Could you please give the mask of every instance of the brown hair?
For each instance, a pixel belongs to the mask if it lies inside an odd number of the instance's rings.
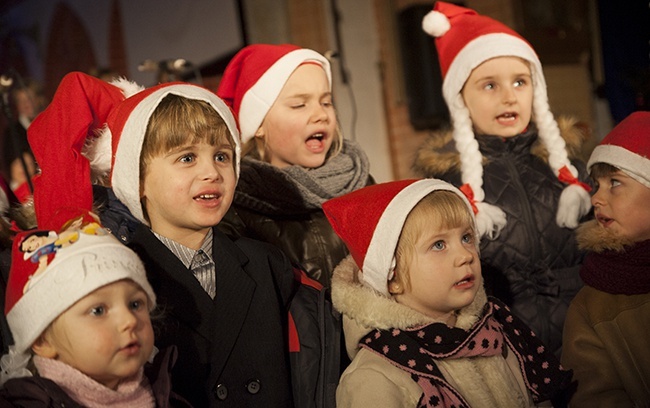
[[[395,254],[396,262],[395,274],[390,282],[406,289],[410,287],[408,268],[411,261],[416,243],[425,231],[455,228],[465,225],[471,225],[473,237],[475,236],[474,225],[472,214],[463,199],[453,192],[445,190],[436,190],[424,197],[411,211],[406,219],[399,238]]]
[[[590,170],[590,177],[594,180],[601,178],[607,177],[611,176],[620,171],[620,169],[610,164],[602,162],[598,162],[593,165]]]
[[[142,185],[149,164],[151,159],[185,144],[204,142],[211,145],[217,145],[226,140],[235,149],[235,143],[233,137],[223,119],[219,114],[208,102],[190,99],[181,96],[170,94],[163,98],[152,114],[147,127],[143,142],[140,160],[140,185]],[[236,160],[233,160],[233,167],[236,166]]]

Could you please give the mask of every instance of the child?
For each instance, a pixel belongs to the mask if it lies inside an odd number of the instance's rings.
[[[615,127],[594,150],[588,163],[588,167],[597,187],[592,199],[596,219],[580,225],[577,236],[580,246],[589,251],[580,270],[585,285],[571,303],[565,324],[562,362],[573,369],[579,386],[570,403],[572,407],[606,406],[611,407],[637,407],[650,406],[650,287],[650,164],[650,112],[635,112]]]
[[[487,291],[511,306],[514,314],[523,319],[553,351],[559,353],[564,317],[570,301],[582,285],[578,272],[583,253],[577,249],[573,229],[590,208],[588,186],[579,180],[588,179],[583,163],[568,158],[578,152],[581,139],[575,128],[562,133],[549,108],[544,77],[539,59],[529,44],[515,32],[501,23],[466,8],[438,1],[423,21],[424,30],[434,36],[444,79],[442,91],[449,109],[453,128],[448,132],[439,132],[420,149],[415,165],[423,176],[441,178],[460,188],[470,201],[476,214],[479,233],[483,237],[481,251]]]
[[[47,256],[48,263],[39,280],[32,279],[39,262],[25,255],[20,248],[30,232],[20,233],[14,240],[12,264],[5,301],[5,312],[15,343],[2,358],[0,405],[22,407],[140,406],[144,407],[167,406],[189,406],[170,394],[169,368],[176,356],[171,348],[164,353],[154,354],[154,336],[149,314],[156,304],[156,297],[146,278],[144,266],[136,254],[103,229],[90,213],[76,216],[62,227],[58,234],[76,234],[77,239],[68,245],[53,248]],[[28,369],[30,361],[34,364],[34,377]],[[45,235],[58,235],[55,231],[43,231]],[[146,364],[155,355],[155,364]]]
[[[301,266],[309,276],[328,287],[333,269],[348,253],[346,247],[332,230],[321,209],[322,203],[328,199],[353,191],[371,183],[368,159],[356,142],[344,139],[339,129],[333,103],[330,64],[326,58],[317,52],[292,45],[255,44],[242,48],[227,66],[217,92],[233,109],[240,125],[243,146],[241,176],[235,195],[233,209],[224,225],[230,233],[259,239],[279,247],[293,263]]]
[[[337,407],[377,406],[388,407],[442,406],[447,407],[514,407],[531,406],[552,397],[566,385],[571,377],[524,323],[512,315],[507,307],[497,299],[487,299],[483,288],[478,251],[478,236],[470,204],[460,191],[439,179],[397,181],[371,186],[325,203],[323,208],[335,230],[348,245],[354,261],[346,260],[335,269],[332,288],[335,307],[343,313],[347,349],[353,360],[342,376],[337,392]]]
[[[43,154],[42,173],[35,182],[35,204],[39,223],[45,219],[51,201],[56,201],[61,190],[76,196],[78,201],[91,205],[93,197],[90,182],[90,163],[109,163],[110,183],[118,199],[139,222],[133,234],[126,239],[143,260],[151,283],[165,314],[156,337],[156,345],[161,348],[175,343],[179,351],[179,362],[174,368],[173,389],[196,406],[292,406],[286,340],[288,303],[294,282],[291,266],[281,252],[270,245],[247,239],[231,240],[215,228],[231,204],[239,169],[239,139],[235,121],[229,108],[212,92],[192,84],[166,83],[124,97],[116,86],[81,73],[74,73],[64,78],[51,105],[33,124],[29,135],[37,158]],[[58,129],[63,141],[52,154],[46,148],[47,142]],[[93,145],[85,154],[92,157],[90,162],[79,152],[87,137]],[[64,173],[79,180],[73,188],[59,176]],[[105,120],[106,126],[98,140],[94,140],[92,130],[100,127]],[[68,114],[70,107],[79,107],[74,116]],[[117,85],[126,90],[128,85],[123,81]],[[76,163],[72,170],[66,163]]]

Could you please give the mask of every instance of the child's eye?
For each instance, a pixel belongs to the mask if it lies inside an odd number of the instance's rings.
[[[89,313],[94,316],[101,316],[105,314],[105,307],[103,306],[97,306],[90,309]]]
[[[493,83],[488,83],[484,85],[484,89],[489,90],[491,90],[495,88],[495,84]]]
[[[331,101],[324,101],[323,100],[322,105],[326,107],[331,107],[333,106],[333,102]]]
[[[191,163],[194,159],[194,155],[192,154],[184,154],[186,155],[182,155],[179,159],[179,162],[184,163]]]
[[[292,104],[291,107],[293,109],[298,109],[302,108],[306,106],[304,103],[301,103],[297,104]]]
[[[470,232],[468,232],[463,235],[462,240],[463,243],[470,244],[474,242],[474,235]]]
[[[610,180],[611,186],[612,188],[617,186],[621,185],[621,182],[617,179],[613,178]]]
[[[230,161],[230,154],[225,152],[218,152],[215,156],[215,161],[219,162],[223,162],[226,163]]]
[[[522,79],[518,79],[520,80],[515,81],[514,86],[516,87],[520,87],[526,85],[526,80]]]
[[[445,249],[446,245],[444,241],[442,240],[434,242],[431,248],[435,250],[441,250]]]
[[[146,306],[146,301],[144,298],[140,298],[130,302],[130,306],[131,310],[139,310]]]

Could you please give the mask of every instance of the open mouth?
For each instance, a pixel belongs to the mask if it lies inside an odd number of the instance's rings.
[[[505,112],[504,114],[498,115],[496,119],[500,122],[512,122],[516,121],[519,115],[515,112]]]
[[[315,153],[319,153],[324,150],[325,146],[324,142],[326,138],[326,133],[319,132],[313,134],[308,137],[305,143],[308,149]]]
[[[596,218],[598,222],[602,225],[606,227],[607,226],[613,222],[613,219],[602,215],[597,215]]]
[[[475,277],[472,275],[468,275],[461,280],[455,283],[455,286],[462,286],[466,285],[471,284],[475,281]]]
[[[221,195],[216,193],[211,193],[209,194],[201,194],[195,197],[194,196],[194,200],[215,200],[219,199]]]

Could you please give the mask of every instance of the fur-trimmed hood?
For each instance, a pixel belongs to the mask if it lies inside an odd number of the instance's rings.
[[[452,137],[452,130],[448,128],[432,133],[418,150],[414,161],[413,168],[416,174],[425,175],[429,175],[433,174],[440,175],[452,171],[459,171],[460,167],[460,159],[459,154],[455,147]],[[569,158],[572,160],[580,157],[582,146],[590,137],[587,131],[581,126],[576,118],[564,116],[559,116],[557,120],[561,135],[565,142]],[[532,154],[539,157],[547,163],[548,157],[548,153],[539,138],[533,145],[531,149]]]
[[[403,329],[435,322],[435,320],[406,306],[398,303],[393,299],[380,294],[374,290],[362,284],[357,274],[361,273],[352,256],[348,256],[335,268],[332,279],[332,299],[334,307],[344,315],[343,323],[347,350],[350,357],[354,357],[358,351],[358,345],[361,338],[374,329],[380,329],[384,330],[394,328]],[[455,327],[469,329],[478,319],[487,300],[485,292],[482,285],[473,303],[459,311]]]

